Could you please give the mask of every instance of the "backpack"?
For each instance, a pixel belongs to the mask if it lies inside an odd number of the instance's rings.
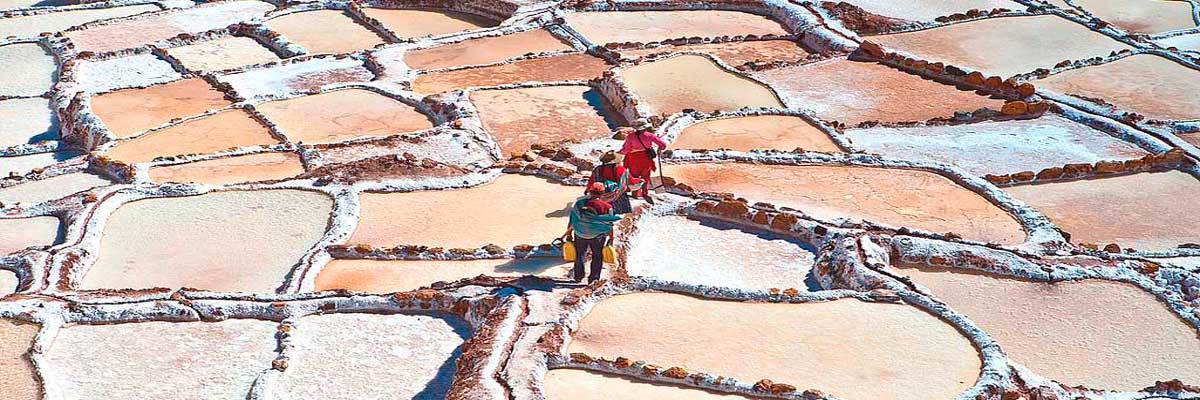
[[[646,155],[648,159],[653,160],[657,158],[657,151],[655,147],[647,147],[642,139],[642,135],[648,131],[642,131],[636,133],[639,142],[643,147],[645,149]]]

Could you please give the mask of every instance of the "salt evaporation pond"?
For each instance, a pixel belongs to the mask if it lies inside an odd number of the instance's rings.
[[[207,154],[240,147],[272,145],[279,142],[265,126],[251,116],[247,111],[240,109],[230,109],[211,115],[190,120],[139,136],[121,141],[103,152],[107,157],[130,164],[149,162],[160,156],[171,156],[193,154]]]
[[[695,285],[753,290],[766,290],[770,288],[806,288],[805,280],[815,261],[815,248],[808,244],[767,233],[749,231],[719,222],[701,222],[681,216],[655,217],[641,225],[628,251],[626,265],[629,274],[669,282],[678,282]]]
[[[902,3],[889,0],[851,0],[847,2],[854,5],[870,13],[888,17],[913,21],[930,22],[938,17],[947,16],[958,13],[964,13],[971,9],[984,10],[990,10],[998,8],[1004,8],[1012,10],[1021,10],[1026,7],[1014,1],[1002,0],[912,0]]]
[[[254,0],[233,0],[204,3],[191,7],[138,15],[104,24],[91,26],[86,29],[65,33],[79,51],[107,52],[142,46],[162,40],[169,39],[185,33],[197,33],[225,27],[243,21],[258,17],[275,8],[271,3]]]
[[[582,187],[565,186],[536,177],[506,174],[489,183],[466,189],[433,190],[402,193],[364,193],[360,195],[360,221],[348,243],[385,246],[406,245],[423,245],[448,248],[476,248],[489,244],[507,247],[523,244],[547,244],[564,233],[568,218],[567,207],[582,194]]]
[[[570,50],[570,46],[544,29],[535,29],[507,35],[477,38],[450,44],[421,49],[409,50],[404,55],[404,62],[414,69],[429,70],[469,65],[489,64],[533,53],[537,53]]]
[[[1166,250],[1185,243],[1195,243],[1200,235],[1200,211],[1193,202],[1180,200],[1194,198],[1200,194],[1200,181],[1191,175],[1178,171],[1168,171],[1086,180],[1015,186],[1003,189],[1018,199],[1027,203],[1048,216],[1050,220],[1071,235],[1071,240],[1076,243],[1091,243],[1103,246],[1109,243],[1116,243],[1122,247],[1143,250]]]
[[[60,221],[57,217],[49,216],[26,218],[0,218],[0,256],[6,255],[15,252],[34,246],[52,245],[58,242],[60,238]]]
[[[17,99],[0,100],[0,121],[4,121],[4,129],[0,130],[0,148],[58,139],[57,118],[51,109],[47,100],[42,98],[15,98]],[[10,168],[7,162],[0,162],[0,174],[7,176],[5,169]],[[4,83],[0,82],[0,87],[4,87]]]
[[[418,315],[333,314],[304,317],[296,323],[289,352],[289,367],[277,382],[274,390],[285,398],[319,400],[353,400],[370,398],[421,399],[443,399],[453,377],[460,346],[470,335],[470,325],[455,316],[442,314]]]
[[[130,399],[139,398],[208,399],[242,400],[249,394],[250,387],[259,374],[272,367],[276,344],[276,322],[235,319],[218,322],[150,322],[103,325],[69,325],[58,331],[52,345],[45,350],[40,367],[55,373],[42,377],[46,380],[47,397],[70,399]]]
[[[1136,112],[1155,119],[1174,120],[1195,120],[1200,118],[1200,72],[1165,58],[1148,54],[1139,54],[1101,65],[1091,66],[1064,72],[1036,82],[1039,86],[1059,93],[1099,98],[1120,108]]]
[[[72,173],[34,181],[28,181],[15,186],[0,189],[0,203],[9,206],[15,203],[20,203],[26,207],[61,198],[100,186],[109,185],[111,182],[98,176],[85,173]]]
[[[865,167],[806,165],[798,166],[702,163],[682,165],[665,165],[665,174],[700,191],[719,193],[731,193],[754,202],[767,202],[800,210],[806,214],[820,219],[855,218],[898,227],[916,228],[940,233],[953,232],[970,239],[1008,244],[1020,243],[1026,238],[1022,226],[1003,210],[979,195],[938,174],[920,170]]]
[[[72,151],[62,152],[38,153],[21,156],[0,157],[0,176],[9,176],[15,173],[15,175],[22,176],[37,168],[44,168],[62,162],[78,158],[84,154]]]
[[[640,64],[620,71],[621,76],[630,90],[640,98],[653,114],[672,114],[687,109],[706,111],[731,111],[747,107],[754,108],[771,107],[780,108],[784,106],[767,86],[723,69],[709,58],[699,55],[685,54],[663,60]]]
[[[165,50],[168,54],[178,60],[186,68],[193,71],[218,71],[247,65],[267,63],[280,60],[277,55],[252,38],[231,36],[173,48]]]
[[[994,18],[949,25],[936,28],[904,33],[872,37],[871,40],[893,49],[906,52],[928,60],[980,70],[986,74],[995,75],[1005,78],[1043,68],[1051,68],[1060,61],[1085,59],[1096,56],[1107,56],[1110,52],[1131,49],[1127,45],[1112,39],[1087,27],[1054,15]]]
[[[584,81],[600,76],[609,66],[603,59],[584,53],[574,53],[563,55],[522,60],[500,65],[421,74],[412,82],[412,89],[419,93],[434,94],[456,89],[495,86],[526,82]]]
[[[229,104],[224,95],[199,78],[192,78],[144,88],[128,89],[98,95],[91,98],[91,109],[111,132],[119,138],[127,137],[139,132],[164,124],[174,119],[196,115],[209,110],[221,108]]]
[[[50,90],[57,75],[57,64],[52,54],[38,43],[19,43],[0,46],[0,60],[5,66],[5,73],[0,76],[0,96],[39,96]]]
[[[1193,18],[1194,11],[1192,4],[1186,1],[1164,0],[1073,0],[1074,4],[1085,9],[1097,17],[1132,33],[1145,33],[1150,34],[1174,30],[1191,28],[1196,26],[1196,22]]]
[[[1037,119],[907,128],[885,127],[846,130],[844,134],[857,146],[869,152],[881,154],[892,158],[912,160],[932,160],[960,167],[975,175],[1014,173],[1024,171],[1040,171],[1045,168],[1062,166],[1066,164],[1135,159],[1149,154],[1143,150],[1106,133],[1056,115],[1048,115]]]
[[[798,66],[779,68],[758,73],[754,76],[773,86],[785,103],[792,107],[811,110],[820,118],[837,121],[851,125],[873,120],[885,122],[922,121],[953,116],[956,111],[974,111],[980,108],[1001,109],[1005,101],[982,96],[974,92],[945,85],[880,64],[836,58]]]
[[[46,13],[10,18],[0,19],[0,38],[12,36],[26,38],[33,38],[44,32],[59,32],[75,26],[98,20],[123,17],[148,12],[162,10],[156,4],[141,4],[124,6],[103,8],[81,9]]]
[[[1195,330],[1170,310],[1155,296],[1130,284],[1095,280],[1055,283],[1036,282],[972,272],[920,267],[901,270],[917,283],[928,288],[932,294],[977,324],[994,339],[1011,359],[1038,374],[1070,386],[1082,385],[1095,389],[1134,391],[1171,379],[1180,379],[1184,382],[1200,382],[1200,341]]]
[[[758,303],[706,300],[683,295],[660,293],[636,293],[609,298],[596,305],[580,322],[567,351],[612,359],[619,356],[667,367],[676,365],[692,371],[736,378],[744,383],[765,379],[819,390],[844,399],[875,399],[952,398],[974,384],[981,371],[981,358],[971,343],[952,326],[910,305],[883,303],[869,303],[854,299],[798,304]]]
[[[1200,52],[1200,33],[1180,35],[1158,40],[1156,42],[1165,48],[1174,47],[1179,49]]]
[[[14,272],[7,270],[0,270],[0,298],[2,298],[17,291],[20,285],[20,279]],[[2,379],[2,373],[0,373],[0,379]],[[0,334],[0,338],[4,335]],[[1,359],[4,356],[0,356]],[[0,364],[2,364],[1,360]]]
[[[810,123],[802,117],[782,115],[760,115],[756,116],[714,119],[702,121],[684,128],[670,145],[675,148],[688,149],[727,149],[741,151],[760,149],[771,149],[789,151],[799,148],[810,151],[835,153],[842,152],[841,148],[823,131]]]
[[[183,164],[150,168],[149,173],[150,179],[155,182],[190,182],[215,185],[276,180],[294,177],[305,172],[299,155],[292,153],[261,153],[248,155],[222,158]]]
[[[193,288],[227,292],[272,292],[283,283],[284,276],[324,235],[333,205],[332,199],[323,193],[297,190],[259,190],[214,192],[196,196],[146,199],[124,204],[107,218],[95,263],[77,285],[79,289],[160,288]]]
[[[493,21],[486,18],[466,13],[444,10],[406,9],[362,8],[363,12],[366,16],[377,20],[387,29],[401,39],[416,38],[434,35],[440,35],[488,27],[496,25]]]
[[[590,87],[572,85],[496,90],[484,90],[472,92],[470,98],[478,110],[485,129],[494,137],[504,155],[527,152],[533,144],[550,144],[585,141],[610,137],[612,133],[606,114],[611,112],[611,108],[599,93]]]
[[[720,400],[749,399],[739,395],[717,393],[699,389],[648,381],[640,381],[622,376],[582,370],[558,369],[547,372],[544,380],[544,391],[547,400],[642,400],[646,399],[663,400]]]
[[[400,101],[366,89],[346,89],[260,104],[255,108],[269,120],[278,125],[290,141],[309,144],[337,142],[362,137],[391,135],[432,128],[433,124],[429,117],[412,106]]]
[[[743,35],[788,35],[787,30],[783,26],[767,17],[739,11],[713,10],[671,10],[667,11],[643,11],[581,12],[567,13],[564,17],[568,25],[594,43],[600,45],[617,42],[637,42],[646,43],[676,38],[732,36]]]
[[[280,33],[291,41],[301,46],[311,54],[336,53],[346,53],[374,47],[384,42],[382,37],[356,20],[346,12],[339,10],[315,10],[298,12],[284,15],[269,20],[265,24],[273,30]]]
[[[38,325],[9,319],[0,319],[0,380],[6,399],[15,400],[38,400],[42,399],[41,387],[37,373],[34,367],[27,357],[40,328]],[[0,288],[0,293],[8,289]]]
[[[427,287],[436,282],[452,282],[481,275],[496,277],[517,277],[531,275],[560,280],[568,275],[571,265],[557,257],[543,258],[510,259],[454,260],[388,260],[344,259],[334,260],[321,269],[315,280],[314,291],[342,289],[368,293],[387,293],[407,291]]]
[[[717,58],[729,65],[736,67],[751,62],[769,63],[776,61],[787,61],[796,62],[806,59],[810,54],[799,43],[788,40],[759,40],[755,41],[742,41],[680,45],[661,45],[656,47],[625,49],[616,50],[623,58],[638,59],[652,55],[683,51],[705,53]]]

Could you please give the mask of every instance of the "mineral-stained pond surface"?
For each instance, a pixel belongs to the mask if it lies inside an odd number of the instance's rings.
[[[793,399],[1092,399],[1200,398],[1200,211],[1193,200],[1200,194],[1200,37],[1194,0],[1010,0],[680,1],[182,1],[0,0],[0,398],[18,400],[135,399],[223,400],[350,399],[494,400]],[[559,245],[575,203],[602,157],[642,125],[667,142],[654,163],[649,200],[633,199],[612,232],[614,257],[596,283],[577,283]]]

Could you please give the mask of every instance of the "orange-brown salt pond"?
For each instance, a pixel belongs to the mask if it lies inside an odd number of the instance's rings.
[[[1140,250],[1165,250],[1186,243],[1196,243],[1200,233],[1200,210],[1194,202],[1184,200],[1200,197],[1200,180],[1179,170],[1096,179],[1009,187],[1004,190],[1047,215],[1051,221],[1070,234],[1074,243],[1093,243],[1102,246],[1111,243]]]
[[[485,275],[495,277],[517,277],[531,275],[557,279],[566,277],[571,266],[560,258],[547,258],[465,260],[461,261],[413,260],[361,260],[341,259],[332,261],[322,269],[316,278],[314,291],[341,289],[370,293],[391,293],[418,289],[439,281],[448,282]]]
[[[56,372],[45,377],[48,397],[68,399],[245,399],[255,378],[271,367],[271,362],[275,357],[277,322],[233,319],[219,322],[152,322],[94,325],[68,325],[59,331],[44,355],[40,367]]]
[[[440,10],[367,8],[361,9],[365,15],[378,21],[387,29],[400,38],[415,38],[433,35],[440,35],[494,26],[496,23],[486,18],[466,13]]]
[[[49,216],[42,216],[29,218],[0,218],[0,256],[12,253],[33,246],[51,245],[57,243],[60,235],[60,222],[57,217]]]
[[[1100,19],[1133,33],[1145,33],[1150,34],[1195,27],[1196,23],[1193,17],[1193,7],[1186,1],[1168,0],[1074,0],[1074,4],[1084,8]]]
[[[133,138],[121,141],[104,152],[107,157],[130,164],[148,162],[159,156],[170,156],[192,154],[206,154],[239,147],[274,144],[280,141],[271,135],[268,129],[243,109],[231,109],[200,118],[191,120]]]
[[[900,270],[919,284],[928,288],[933,295],[973,321],[996,340],[1010,358],[1038,374],[1070,386],[1081,385],[1094,389],[1134,391],[1153,385],[1156,380],[1180,379],[1184,382],[1200,382],[1200,340],[1195,329],[1189,326],[1152,294],[1129,284],[1096,280],[1056,283],[1047,283],[1000,277],[970,272],[921,267]]]
[[[192,78],[144,88],[122,90],[91,97],[91,109],[117,138],[127,137],[135,133],[161,125],[173,119],[199,114],[206,111],[223,107],[231,103],[222,94],[200,78]]]
[[[660,293],[638,293],[613,297],[600,302],[580,322],[567,351],[612,359],[620,356],[665,367],[674,366],[715,375],[728,376],[750,383],[764,378],[801,387],[817,389],[840,398],[871,399],[953,398],[976,382],[981,370],[981,359],[973,345],[952,326],[913,306],[888,303],[869,303],[854,299],[798,304],[758,303],[705,300],[683,295]]]
[[[490,244],[507,247],[523,244],[547,244],[564,233],[567,221],[567,207],[582,194],[582,187],[565,186],[540,178],[520,175],[506,174],[489,183],[466,189],[437,190],[400,193],[364,193],[360,195],[361,210],[359,223],[348,243],[384,246],[407,245],[424,245],[448,248],[475,248]]]
[[[414,69],[428,70],[468,65],[489,64],[532,53],[559,51],[572,49],[569,45],[542,28],[507,35],[472,39],[445,45],[422,49],[411,50],[405,53],[404,58],[405,63]]]
[[[772,149],[788,151],[800,148],[810,151],[825,152],[842,152],[841,148],[834,143],[828,134],[809,123],[803,117],[780,115],[762,115],[743,117],[714,119],[700,122],[683,129],[671,145],[675,148],[686,149],[718,149],[722,148],[741,151],[757,149]]]
[[[767,17],[744,12],[719,10],[673,10],[669,11],[635,11],[583,12],[567,13],[565,17],[566,23],[594,43],[600,45],[616,42],[650,42],[676,38],[733,36],[754,34],[759,35],[788,35],[787,30],[780,24]]]
[[[548,372],[544,379],[544,391],[547,400],[643,400],[647,399],[662,400],[720,400],[748,399],[746,397],[730,394],[721,394],[698,389],[647,381],[640,381],[622,376],[582,370],[556,369]]]
[[[255,108],[269,120],[278,125],[290,141],[308,144],[338,142],[359,137],[386,136],[431,128],[433,124],[430,118],[413,107],[398,100],[364,89],[346,89],[260,104]]]
[[[99,257],[78,285],[79,289],[149,288],[155,287],[174,288],[186,287],[226,292],[272,292],[283,283],[284,276],[325,233],[333,204],[332,199],[323,193],[295,190],[261,190],[216,192],[195,196],[147,199],[122,205],[107,220],[100,243]]]
[[[1126,45],[1069,20],[1052,15],[992,18],[912,32],[872,37],[871,39],[891,49],[903,51],[927,60],[976,69],[988,74],[1006,78],[1014,75],[1031,72],[1039,68],[1051,68],[1060,61],[1085,59],[1096,56],[1107,56],[1110,52],[1131,48]]]
[[[638,65],[619,71],[625,83],[650,109],[653,114],[672,114],[688,108],[707,112],[736,110],[745,107],[757,108],[764,107],[784,107],[769,87],[724,69],[707,57],[690,54],[686,54]]]
[[[25,207],[40,203],[61,198],[93,188],[110,184],[111,182],[98,176],[85,173],[71,173],[40,180],[28,182],[6,188],[0,189],[0,203],[10,206],[15,203],[22,203]]]
[[[496,86],[516,83],[538,81],[543,82],[577,80],[587,80],[600,76],[609,66],[604,60],[584,53],[574,53],[563,55],[522,60],[500,65],[431,73],[418,76],[412,84],[413,90],[419,93],[434,94],[451,90],[479,86]]]
[[[616,50],[621,56],[635,60],[652,55],[681,51],[699,52],[711,55],[734,67],[750,62],[770,63],[776,61],[797,61],[805,59],[809,54],[803,47],[794,41],[786,40],[761,40],[759,41],[745,41],[683,45],[665,45],[657,47],[641,49]]]
[[[184,46],[166,49],[167,53],[178,60],[186,68],[193,71],[217,71],[247,65],[266,63],[278,61],[278,56],[252,38],[231,36]]]
[[[338,10],[316,10],[288,14],[266,21],[265,25],[285,36],[291,41],[301,46],[311,54],[336,53],[346,53],[371,48],[385,41],[376,33],[357,21],[346,12]]]
[[[151,168],[149,172],[150,179],[155,182],[188,182],[218,185],[247,182],[254,182],[284,179],[296,176],[306,172],[298,155],[294,153],[261,153],[249,155],[230,157],[184,164]]]
[[[855,218],[900,227],[916,228],[940,233],[953,232],[969,239],[1007,244],[1017,244],[1024,240],[1025,234],[1021,225],[1003,210],[979,195],[938,174],[916,170],[867,167],[810,165],[798,166],[703,163],[683,165],[665,165],[665,175],[705,192],[731,193],[754,202],[762,201],[793,208],[820,219]]]
[[[5,398],[12,400],[38,400],[42,398],[41,390],[36,371],[27,357],[40,328],[38,325],[7,319],[0,319],[0,386],[4,391]],[[0,288],[1,291],[8,288]]]
[[[1036,82],[1040,86],[1059,93],[1099,98],[1122,109],[1130,110],[1154,119],[1179,120],[1200,120],[1200,76],[1200,72],[1176,63],[1168,59],[1148,54],[1127,57],[1107,64],[1086,67],[1057,74]]]
[[[472,92],[470,98],[477,108],[485,129],[494,137],[503,154],[522,153],[529,150],[532,144],[546,144],[583,141],[609,137],[613,134],[603,112],[611,110],[601,94],[587,86],[550,86],[543,87],[497,90],[484,90]]]
[[[939,117],[950,117],[957,111],[973,111],[980,108],[1001,109],[1004,101],[987,97],[900,71],[881,64],[834,59],[798,66],[781,68],[758,73],[757,77],[774,87],[783,99],[792,106],[812,110],[821,118],[835,120],[851,125],[866,121],[875,120],[884,122],[923,121]]]

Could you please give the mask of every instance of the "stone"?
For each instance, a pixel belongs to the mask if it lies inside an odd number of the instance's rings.
[[[1031,96],[1036,93],[1036,89],[1033,84],[1026,82],[1027,83],[1022,83],[1017,86],[1017,92],[1023,97],[1027,97]]]
[[[1023,101],[1011,101],[1004,104],[1001,110],[1001,113],[1009,116],[1025,114],[1028,110],[1028,105]]]

